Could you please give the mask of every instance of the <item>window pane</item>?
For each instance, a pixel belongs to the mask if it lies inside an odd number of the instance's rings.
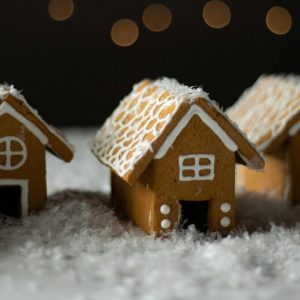
[[[195,175],[195,174],[194,170],[183,170],[182,172],[182,176],[185,177],[194,177]]]
[[[11,141],[11,146],[10,144],[11,151],[20,151],[22,150],[22,146],[19,142],[15,141]]]
[[[19,155],[14,155],[12,156],[11,157],[11,165],[14,166],[18,165],[22,160],[23,158],[23,156]]]
[[[6,149],[6,143],[5,142],[1,142],[0,145],[0,152],[3,151],[7,150]]]
[[[210,165],[211,164],[211,160],[208,158],[200,158],[200,164],[201,166]]]
[[[209,169],[203,169],[199,171],[199,175],[202,176],[206,176],[210,174],[211,174],[211,170]]]
[[[195,158],[187,158],[183,160],[183,165],[186,166],[191,166],[195,165]]]
[[[4,166],[6,163],[6,156],[4,155],[0,155],[0,165]]]

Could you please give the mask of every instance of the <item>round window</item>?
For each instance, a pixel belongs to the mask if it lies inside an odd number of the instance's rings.
[[[3,170],[15,170],[21,167],[25,162],[27,158],[27,149],[25,144],[23,140],[17,137],[12,136],[8,136],[6,137],[0,138],[0,169]]]

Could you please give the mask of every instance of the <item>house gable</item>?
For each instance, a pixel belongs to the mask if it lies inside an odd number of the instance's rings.
[[[220,194],[224,192],[224,186],[226,186],[227,195],[231,195],[234,188],[235,162],[235,153],[227,148],[223,142],[213,131],[208,125],[201,120],[198,115],[193,115],[189,122],[183,129],[165,155],[160,159],[154,159],[140,178],[144,178],[144,173],[148,174],[148,178],[143,182],[150,183],[150,188],[154,187],[155,192],[163,198],[181,200],[203,200],[224,197]]]
[[[38,138],[43,145],[45,145],[48,143],[48,139],[44,133],[35,125],[27,119],[22,115],[15,110],[11,105],[6,102],[3,102],[0,106],[0,117],[5,114],[8,114],[24,125],[28,130]]]
[[[181,132],[187,125],[194,116],[198,116],[214,133],[223,143],[230,151],[234,152],[238,150],[238,146],[236,144],[220,126],[217,122],[210,117],[199,105],[193,104],[185,115],[181,119],[174,128],[168,136],[162,145],[156,153],[153,159],[160,159],[166,154],[169,149],[174,143],[176,139]]]
[[[11,86],[4,86],[0,85],[0,103],[10,105],[9,111],[19,118],[23,124],[28,126],[30,130],[33,130],[34,134],[38,136],[50,151],[58,157],[62,159],[67,162],[71,161],[73,157],[74,153],[74,148],[61,133],[54,127],[46,123],[40,116],[37,111],[32,108],[26,101],[24,97],[16,90]]]

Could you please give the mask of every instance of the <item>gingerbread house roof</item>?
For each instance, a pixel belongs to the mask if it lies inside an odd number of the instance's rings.
[[[187,122],[187,117],[181,122],[184,116],[192,116],[197,113],[213,130],[219,136],[226,146],[237,153],[243,163],[253,168],[263,168],[263,160],[255,148],[236,126],[228,119],[215,102],[211,101],[206,93],[200,88],[191,88],[180,84],[174,79],[163,78],[154,81],[146,80],[134,85],[132,92],[122,100],[111,116],[99,130],[92,144],[91,149],[100,161],[111,168],[114,172],[128,182],[132,183],[140,176],[152,159],[163,156],[167,150],[166,145],[170,146],[176,137],[176,124]],[[165,148],[161,148],[164,142]]]
[[[226,111],[231,119],[236,122],[243,131],[247,134],[248,138],[256,144],[259,150],[269,153],[284,143],[288,138],[297,134],[300,129],[300,95],[300,77],[293,75],[263,75],[258,79],[254,85],[245,91],[236,104]]]
[[[0,85],[0,115],[7,113],[12,115],[17,118],[20,122],[24,124],[28,130],[32,131],[33,134],[37,136],[40,140],[47,148],[51,152],[60,158],[67,162],[73,159],[74,151],[73,147],[58,129],[48,124],[39,116],[38,112],[31,107],[27,102],[23,95],[17,90],[12,86],[4,85]]]

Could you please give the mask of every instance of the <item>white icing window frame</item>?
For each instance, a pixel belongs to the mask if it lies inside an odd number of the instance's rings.
[[[26,145],[22,139],[18,137],[14,136],[6,136],[1,138],[0,139],[0,144],[3,143],[5,144],[5,148],[4,151],[0,151],[0,156],[4,156],[5,158],[5,164],[0,164],[0,170],[12,171],[21,168],[25,163],[27,159],[28,154]],[[14,142],[18,143],[21,147],[21,149],[16,151],[11,149],[11,145],[13,141]],[[18,163],[13,165],[12,162],[12,157],[14,156],[19,156],[22,158],[21,159]]]
[[[181,155],[178,160],[179,162],[179,180],[182,181],[188,181],[209,180],[213,180],[215,176],[214,170],[215,166],[215,155],[211,154],[191,154],[187,155]],[[194,159],[194,164],[192,165],[184,165],[184,161],[188,160],[186,159]],[[183,173],[185,171],[192,171],[190,170],[194,171],[194,176],[184,176]],[[209,160],[209,164],[203,165],[199,164],[201,159],[207,159]],[[203,170],[209,170],[210,172],[209,174],[202,176],[201,176],[199,172]]]

